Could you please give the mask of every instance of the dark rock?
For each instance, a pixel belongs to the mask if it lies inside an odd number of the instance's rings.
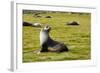
[[[44,18],[53,18],[51,16],[47,16]]]
[[[70,21],[72,22],[68,22],[67,25],[80,25],[79,22],[75,21]]]
[[[32,26],[32,23],[27,22],[23,22],[23,26]]]

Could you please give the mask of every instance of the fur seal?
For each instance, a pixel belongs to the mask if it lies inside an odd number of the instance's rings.
[[[41,28],[40,35],[40,41],[41,51],[39,52],[66,52],[64,51],[68,52],[69,51],[67,47],[64,43],[53,40],[50,36],[49,33],[51,29],[51,27],[47,25],[42,29]]]

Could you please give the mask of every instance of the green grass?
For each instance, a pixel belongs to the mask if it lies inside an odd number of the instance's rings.
[[[67,45],[70,51],[69,52],[57,53],[52,53],[50,52],[38,54],[34,53],[34,51],[39,50],[40,50],[39,39],[39,33],[41,29],[42,28],[38,28],[29,26],[24,26],[23,29],[23,62],[30,62],[47,61],[55,61],[72,60],[86,60],[91,58],[91,43],[90,45],[91,41],[90,41],[91,39],[90,32],[91,22],[90,24],[91,20],[91,15],[89,14],[85,14],[85,13],[81,15],[77,14],[71,14],[58,12],[54,13],[50,12],[52,13],[39,14],[43,17],[39,18],[35,18],[33,14],[23,14],[23,21],[27,21],[32,23],[37,22],[38,22],[44,25],[46,24],[50,24],[52,27],[52,29],[50,33],[51,37],[55,40],[63,42]],[[78,26],[70,26],[66,25],[67,22],[72,21],[74,21],[72,20],[80,22],[80,25]],[[45,16],[49,16],[48,15],[52,16],[52,18],[45,18]]]

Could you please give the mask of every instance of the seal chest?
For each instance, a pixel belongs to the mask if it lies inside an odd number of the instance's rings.
[[[40,45],[41,45],[47,41],[48,39],[48,35],[45,30],[42,29],[40,32]]]

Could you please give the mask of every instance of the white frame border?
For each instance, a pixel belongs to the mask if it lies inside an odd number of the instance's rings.
[[[21,35],[22,37],[21,31],[22,33],[22,26],[17,25],[21,23],[19,22],[22,21],[22,16],[20,15],[21,11],[20,9],[24,9],[23,8],[23,5],[22,8],[21,8],[20,4],[21,5],[25,3],[16,2],[12,2],[11,5],[12,9],[11,13],[12,11],[12,23],[11,21],[12,27],[11,26],[12,30],[12,38],[11,36],[12,40],[11,53],[11,70],[14,71],[22,71],[26,70],[24,71],[37,70],[50,69],[54,69],[58,68],[56,69],[71,67],[82,67],[86,66],[84,67],[91,66],[96,66],[97,60],[96,54],[97,50],[92,48],[95,48],[96,46],[97,45],[93,45],[96,43],[92,42],[93,41],[95,40],[94,35],[94,34],[96,30],[93,28],[96,27],[96,21],[97,23],[96,14],[96,8],[94,7],[82,7],[68,6],[52,5],[43,5],[39,4],[27,3],[26,4],[30,5],[39,7],[43,7],[41,6],[45,7],[48,6],[46,7],[54,8],[54,7],[59,9],[59,7],[66,8],[64,9],[69,8],[68,11],[70,11],[70,8],[75,9],[75,7],[77,11],[77,8],[80,9],[81,12],[87,12],[83,10],[87,10],[88,12],[88,9],[90,13],[91,11],[91,34],[92,32],[91,37],[91,46],[92,50],[91,53],[91,58],[92,56],[91,60],[82,60],[72,61],[68,61],[60,62],[62,61],[52,62],[44,62],[28,63],[22,63],[22,57],[21,55],[22,51],[21,49],[17,50],[18,48],[22,47],[21,45],[23,44],[21,43],[22,41],[20,37]],[[31,7],[27,8],[29,9],[31,9]],[[27,7],[27,5],[26,5],[25,10]],[[19,7],[17,6],[18,4],[19,6]],[[63,11],[62,9],[61,11]],[[54,10],[55,12],[55,9]],[[68,65],[65,65],[66,64]]]

